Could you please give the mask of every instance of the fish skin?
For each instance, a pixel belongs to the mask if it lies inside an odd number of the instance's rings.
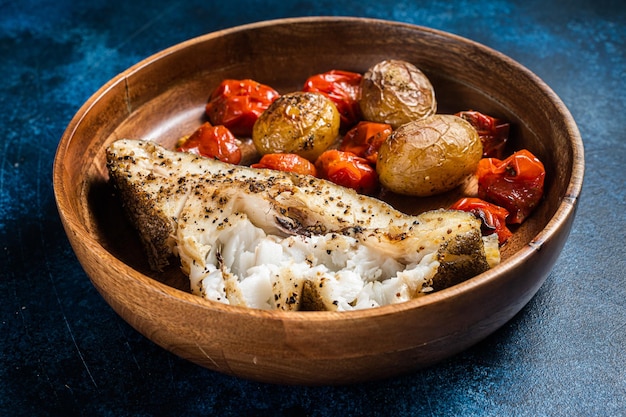
[[[335,234],[343,239],[350,238],[405,265],[414,265],[433,253],[443,260],[449,245],[465,259],[479,259],[469,263],[470,268],[447,266],[458,275],[449,281],[455,283],[489,269],[480,235],[480,220],[465,211],[435,210],[415,216],[402,213],[382,201],[317,178],[277,171],[232,165],[190,154],[171,151],[149,141],[123,139],[115,142],[107,149],[107,168],[132,223],[136,226],[145,246],[151,267],[159,271],[169,263],[172,255],[180,256],[184,273],[190,274],[194,264],[222,263],[211,250],[211,236],[217,236],[245,218],[267,233],[281,238],[313,236]],[[281,308],[300,309],[302,300],[309,300],[310,309],[329,304],[319,301],[320,294],[302,294],[300,289],[315,287],[293,278],[293,286],[280,284],[282,291],[291,295],[281,300],[296,300],[281,303]],[[226,277],[223,288],[215,287],[219,297],[243,300],[240,289],[228,281],[237,279],[232,272],[223,270],[222,275]]]

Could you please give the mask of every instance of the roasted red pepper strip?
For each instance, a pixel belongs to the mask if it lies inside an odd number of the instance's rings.
[[[212,125],[224,125],[236,136],[251,136],[252,128],[259,116],[280,94],[270,87],[250,79],[239,80],[231,79],[226,79],[213,91],[205,108],[206,113]]]
[[[495,232],[498,236],[499,245],[503,244],[513,235],[506,225],[506,219],[509,213],[506,209],[478,198],[471,197],[467,197],[459,200],[450,207],[451,209],[464,211],[473,213],[477,217],[481,219],[482,223],[482,229],[483,235],[489,235]]]
[[[523,222],[539,203],[543,194],[545,174],[544,165],[530,152],[524,149],[517,152],[504,160],[493,158],[485,158],[480,161],[477,169],[478,185],[478,197],[502,207],[510,213],[506,223],[513,224],[518,224]]]
[[[315,165],[308,160],[296,154],[290,153],[278,153],[274,154],[267,154],[262,157],[259,162],[251,165],[254,168],[263,168],[308,175],[317,176],[317,171]]]
[[[325,94],[336,106],[341,118],[341,127],[348,128],[354,125],[357,121],[361,119],[361,113],[358,101],[360,94],[360,86],[362,75],[357,73],[339,70],[332,70],[327,72],[311,76],[304,83],[303,91],[314,92]]]
[[[470,110],[457,113],[456,115],[471,123],[477,131],[481,140],[483,147],[483,157],[487,157],[502,158],[504,154],[504,149],[509,136],[510,124],[485,114],[475,111]]]
[[[378,155],[378,151],[381,145],[392,132],[392,125],[366,121],[361,121],[345,134],[340,146],[340,150],[351,152],[365,159],[372,164],[376,164]]]
[[[368,194],[374,193],[378,188],[378,178],[375,169],[363,158],[357,156],[350,152],[346,152],[333,149],[326,151],[319,156],[315,163],[319,177],[329,180],[339,185],[354,189],[359,193]]]
[[[241,160],[242,154],[235,137],[225,126],[213,126],[209,123],[205,122],[189,136],[189,137],[177,146],[177,151],[192,153],[206,157],[218,159],[223,162],[238,164]]]

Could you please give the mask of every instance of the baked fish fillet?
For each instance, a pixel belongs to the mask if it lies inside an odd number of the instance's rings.
[[[118,140],[107,149],[107,165],[111,179],[130,219],[137,229],[146,248],[151,267],[158,270],[167,265],[173,255],[179,257],[183,272],[189,276],[192,292],[213,301],[259,309],[308,310],[352,310],[402,302],[459,282],[484,271],[499,262],[498,238],[482,238],[479,219],[466,212],[437,210],[414,216],[403,214],[382,201],[313,177],[232,165],[186,153],[173,152],[148,141]]]

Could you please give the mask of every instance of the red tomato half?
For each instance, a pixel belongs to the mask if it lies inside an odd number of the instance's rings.
[[[273,154],[267,154],[263,155],[259,162],[250,166],[254,168],[263,168],[308,175],[317,176],[317,171],[315,165],[308,160],[296,154],[290,153],[277,153]]]
[[[206,113],[213,125],[224,125],[234,134],[240,136],[251,136],[253,126],[261,113],[278,97],[279,93],[270,87],[249,79],[240,80],[226,79],[213,91],[205,108]]]
[[[510,213],[506,223],[515,224],[522,223],[535,208],[541,200],[543,193],[545,174],[545,169],[542,163],[530,152],[524,149],[513,154],[504,160],[493,158],[485,158],[480,161],[477,169],[478,185],[478,197],[502,207]]]
[[[392,125],[366,121],[360,121],[356,126],[351,129],[345,134],[340,146],[340,150],[351,152],[365,159],[372,164],[376,164],[378,155],[378,151],[381,145],[392,132]]]
[[[237,164],[241,161],[242,154],[235,137],[225,126],[213,126],[209,123],[205,122],[184,141],[177,147],[177,151],[193,153],[201,156],[218,159],[223,162]]]
[[[324,152],[317,158],[315,164],[319,177],[329,180],[334,183],[342,186],[354,189],[359,193],[368,194],[374,193],[378,188],[378,178],[375,169],[370,166],[368,161],[350,152],[346,152],[332,149]]]
[[[449,208],[469,212],[482,220],[482,229],[483,235],[489,235],[495,232],[498,236],[499,244],[502,245],[512,236],[512,232],[506,227],[506,219],[509,213],[506,209],[477,198],[467,197],[459,200]]]
[[[509,136],[510,124],[485,114],[475,111],[470,110],[457,113],[456,115],[471,123],[477,131],[481,140],[483,147],[483,157],[487,157],[502,158],[504,153],[504,149]]]
[[[342,127],[347,128],[354,125],[361,117],[361,113],[358,101],[360,93],[360,86],[362,75],[357,73],[339,70],[332,70],[327,72],[311,76],[304,83],[303,91],[310,92],[316,92],[324,94],[336,105],[337,109],[340,114]]]

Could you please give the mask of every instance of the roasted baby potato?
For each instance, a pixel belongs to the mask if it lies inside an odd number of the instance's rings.
[[[332,101],[322,94],[313,92],[294,92],[283,95],[275,100],[259,117],[253,126],[252,139],[257,151],[263,155],[273,153],[295,153],[309,160],[313,161],[338,138],[340,123],[340,115]]]
[[[418,196],[430,196],[451,190],[461,184],[470,174],[474,173],[482,155],[482,145],[478,133],[470,123],[454,115],[435,114],[423,119],[408,123],[395,130],[381,146],[378,156],[377,171],[381,185],[398,194]]]
[[[434,89],[426,75],[411,63],[400,60],[384,60],[370,68],[364,75],[361,82],[361,95],[359,103],[364,119],[370,121],[389,124],[396,128],[411,121],[421,119],[435,113],[437,106]]]

